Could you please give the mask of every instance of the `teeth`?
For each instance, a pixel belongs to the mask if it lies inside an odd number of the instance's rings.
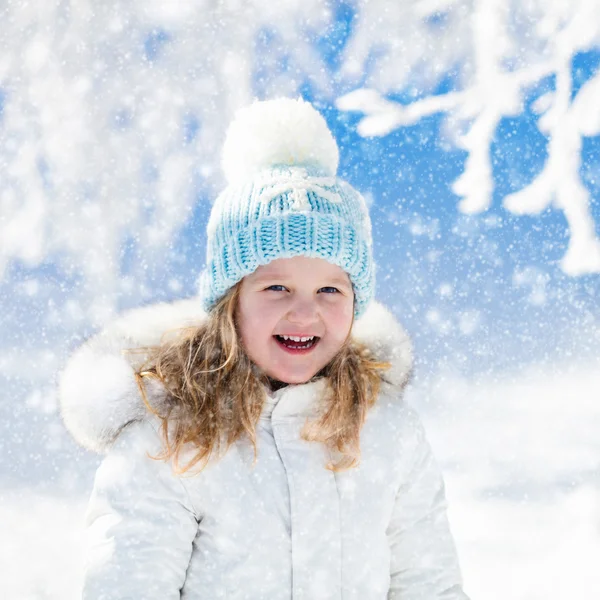
[[[293,341],[299,342],[303,342],[311,340],[313,340],[315,336],[306,337],[290,336],[283,335],[279,337],[281,337],[285,340],[291,339]]]

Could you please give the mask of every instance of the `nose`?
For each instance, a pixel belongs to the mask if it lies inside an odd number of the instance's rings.
[[[316,301],[308,298],[297,298],[288,312],[287,318],[289,322],[304,326],[314,323],[318,317],[317,305]]]

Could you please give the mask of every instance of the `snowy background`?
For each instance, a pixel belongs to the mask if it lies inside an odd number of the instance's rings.
[[[378,296],[404,323],[416,343],[417,372],[408,398],[421,412],[447,481],[451,520],[462,562],[466,591],[476,600],[589,600],[600,597],[600,166],[600,2],[596,0],[357,0],[353,2],[228,0],[0,1],[0,483],[0,597],[10,599],[76,599],[80,582],[82,521],[98,458],[76,447],[60,424],[54,382],[70,351],[124,308],[193,295],[204,258],[204,231],[212,199],[224,183],[217,159],[226,126],[235,109],[257,98],[300,94],[322,110],[341,148],[340,174],[363,192],[371,205],[378,266]]]

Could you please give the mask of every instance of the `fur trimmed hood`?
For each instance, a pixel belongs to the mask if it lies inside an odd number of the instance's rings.
[[[135,354],[125,354],[126,350],[157,345],[165,332],[202,323],[207,317],[197,297],[170,303],[163,303],[128,311],[107,328],[90,339],[73,353],[59,379],[59,401],[61,414],[66,427],[78,443],[94,452],[105,453],[124,426],[147,416],[148,412],[142,400],[133,372],[138,366]],[[368,346],[378,360],[389,361],[393,367],[385,373],[392,386],[401,390],[407,382],[413,366],[412,346],[407,333],[387,308],[373,299],[360,319],[354,322],[352,333],[354,338]],[[162,393],[160,383],[149,380],[147,391],[151,401]]]

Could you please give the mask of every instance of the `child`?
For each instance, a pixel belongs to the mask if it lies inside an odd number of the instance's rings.
[[[76,352],[61,377],[61,412],[67,427],[80,444],[106,455],[98,470],[87,514],[88,551],[83,594],[84,599],[241,599],[464,600],[455,548],[447,522],[443,482],[417,416],[401,399],[413,365],[409,340],[391,313],[373,299],[375,282],[370,219],[364,200],[351,186],[337,178],[338,150],[322,116],[303,100],[282,99],[257,103],[239,112],[228,131],[222,159],[229,185],[214,203],[207,230],[207,265],[202,274],[199,298],[139,309],[128,314]]]

